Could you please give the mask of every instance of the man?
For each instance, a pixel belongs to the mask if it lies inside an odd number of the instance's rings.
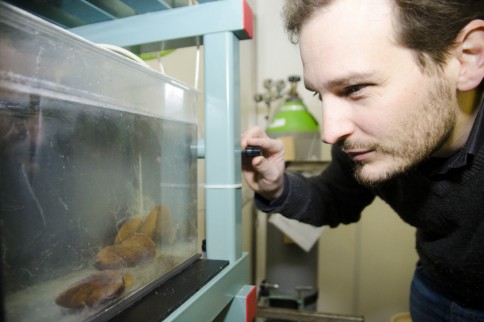
[[[281,141],[270,139],[261,129],[253,128],[242,135],[242,146],[259,145],[264,155],[244,161],[243,172],[247,183],[256,193],[256,206],[265,212],[277,212],[310,224],[335,226],[358,221],[362,211],[377,195],[388,203],[403,220],[417,229],[417,248],[419,260],[412,284],[410,304],[413,322],[450,321],[484,321],[484,112],[482,106],[482,83],[484,69],[484,0],[289,0],[284,8],[285,26],[293,40],[299,43],[306,87],[320,98],[323,112],[322,141],[332,145],[332,162],[320,175],[307,179],[294,174],[284,174],[284,151]]]

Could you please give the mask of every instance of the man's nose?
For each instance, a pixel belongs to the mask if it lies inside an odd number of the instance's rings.
[[[353,117],[350,105],[337,99],[331,100],[328,99],[323,102],[322,113],[322,124],[323,122],[321,139],[324,143],[333,144],[349,136],[354,132],[355,126],[352,117]]]

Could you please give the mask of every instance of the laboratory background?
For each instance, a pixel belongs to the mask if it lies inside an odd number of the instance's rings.
[[[8,321],[58,320],[63,321],[129,321],[147,306],[137,309],[133,303],[163,301],[168,309],[142,320],[191,321],[340,321],[408,321],[409,288],[417,257],[414,244],[415,230],[406,224],[379,198],[365,209],[359,223],[339,226],[335,229],[308,227],[273,214],[260,213],[253,206],[253,193],[244,183],[239,172],[220,184],[215,169],[240,164],[240,147],[219,147],[229,155],[214,153],[213,139],[219,126],[235,137],[232,122],[239,132],[257,126],[282,139],[287,151],[287,170],[310,175],[319,172],[330,160],[330,148],[319,140],[321,110],[318,99],[305,89],[298,46],[291,43],[283,29],[281,17],[282,0],[219,0],[215,1],[179,1],[172,12],[193,8],[194,18],[231,16],[231,10],[252,15],[250,31],[231,40],[232,30],[211,30],[204,43],[165,49],[140,53],[128,45],[129,53],[103,43],[105,53],[56,29],[50,30],[44,21],[24,17],[17,9],[26,2],[13,0],[2,9],[2,54],[0,88],[0,135],[9,134],[6,124],[23,124],[27,132],[44,133],[28,140],[28,162],[23,160],[22,146],[0,146],[2,161],[1,208],[2,260],[2,316]],[[209,120],[212,87],[228,87],[228,92],[219,95],[240,111]],[[90,287],[105,294],[84,299],[78,288]],[[122,263],[114,262],[135,247],[143,252]],[[190,289],[189,294],[157,299],[158,293],[181,293],[181,289]],[[174,27],[161,20],[151,27],[170,31]],[[132,90],[132,94],[118,107],[117,95]],[[161,100],[161,112],[152,112],[151,100]],[[151,238],[135,241],[141,234],[141,229],[150,230]],[[113,89],[90,83],[94,82],[113,82]],[[50,50],[53,56],[39,63],[37,59]],[[303,125],[290,126],[292,118],[303,119]],[[208,257],[210,269],[197,263]],[[231,118],[228,125],[217,124],[223,117]],[[307,313],[291,319],[286,312]],[[122,229],[136,231],[133,236],[121,234]],[[196,11],[196,7],[211,6],[215,9]],[[227,50],[222,59],[212,52]],[[180,281],[186,269],[195,271]],[[221,212],[213,220],[207,212]],[[67,70],[76,76],[72,79],[62,73]],[[143,66],[129,54],[138,54]],[[115,215],[100,218],[101,211]],[[182,21],[176,17],[168,17],[166,21]],[[222,213],[227,205],[235,210]],[[200,277],[205,270],[210,270],[209,276]],[[235,73],[223,80],[220,75]],[[29,66],[37,68],[34,72],[27,71]],[[26,204],[14,203],[16,197]],[[277,317],[277,309],[285,315]],[[215,101],[214,106],[227,104]]]

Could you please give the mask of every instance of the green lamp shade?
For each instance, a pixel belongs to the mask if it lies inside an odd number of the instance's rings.
[[[302,101],[289,101],[284,103],[280,110],[274,115],[272,122],[268,127],[266,132],[270,135],[272,134],[277,136],[278,134],[287,133],[314,132],[319,132],[320,130],[317,120],[313,116],[306,108]]]

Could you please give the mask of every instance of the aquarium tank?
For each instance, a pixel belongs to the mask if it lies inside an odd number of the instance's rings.
[[[79,321],[111,318],[118,305],[135,301],[177,270],[198,258],[197,217],[197,158],[195,149],[197,134],[196,110],[198,93],[192,88],[129,59],[99,47],[64,30],[6,4],[0,3],[0,214],[1,293],[3,312],[7,321]]]

